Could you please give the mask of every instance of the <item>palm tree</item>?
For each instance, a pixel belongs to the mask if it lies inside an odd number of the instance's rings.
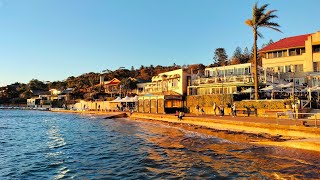
[[[257,39],[258,37],[263,38],[262,34],[258,31],[258,28],[263,27],[269,28],[279,32],[282,32],[277,28],[281,26],[277,23],[273,22],[270,21],[273,19],[278,17],[278,16],[274,14],[277,10],[271,10],[265,13],[266,9],[269,5],[270,4],[265,4],[260,7],[258,7],[258,3],[257,3],[253,6],[252,13],[252,19],[249,19],[244,22],[249,26],[252,27],[254,36],[254,43],[253,64],[253,68],[254,82],[255,98],[257,101],[258,97],[258,76],[257,71],[258,73],[257,56]]]

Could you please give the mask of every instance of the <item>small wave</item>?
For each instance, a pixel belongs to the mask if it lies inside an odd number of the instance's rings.
[[[47,168],[54,168],[58,167],[64,163],[65,162],[61,161],[59,162],[52,163],[48,165],[47,164]]]
[[[59,169],[59,174],[58,175],[53,178],[55,179],[61,179],[65,177],[68,172],[70,172],[70,171],[67,167],[63,167]]]

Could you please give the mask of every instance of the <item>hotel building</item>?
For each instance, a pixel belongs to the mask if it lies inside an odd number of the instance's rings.
[[[291,82],[294,77],[295,81],[295,84],[300,84],[307,83],[311,86],[320,85],[320,32],[315,33],[289,37],[282,39],[270,45],[263,48],[259,51],[262,56],[262,66],[263,68],[273,72],[278,73],[281,79],[286,79]]]

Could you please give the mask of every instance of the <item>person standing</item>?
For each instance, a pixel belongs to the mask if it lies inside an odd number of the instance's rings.
[[[220,112],[220,116],[221,118],[224,114],[224,108],[222,104],[221,103],[219,107]]]
[[[179,119],[181,122],[184,115],[183,111],[182,111],[180,112],[179,113]]]
[[[236,115],[236,105],[237,104],[233,103],[232,108],[232,114],[234,118]]]
[[[197,117],[199,114],[200,109],[199,105],[196,105]]]
[[[216,116],[216,112],[217,106],[216,108],[216,103],[214,101],[213,106],[213,111],[215,116]]]

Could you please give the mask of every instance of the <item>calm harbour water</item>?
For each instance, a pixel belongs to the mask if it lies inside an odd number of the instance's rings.
[[[244,143],[237,143],[204,134],[188,131],[184,129],[163,124],[156,124],[149,122],[132,121],[123,119],[107,120],[94,116],[33,111],[5,110],[0,110],[0,179],[169,179],[173,178],[182,179],[272,179],[284,178],[288,179],[292,178],[303,179],[320,179],[320,154],[315,152],[271,147],[263,147],[255,146]]]

